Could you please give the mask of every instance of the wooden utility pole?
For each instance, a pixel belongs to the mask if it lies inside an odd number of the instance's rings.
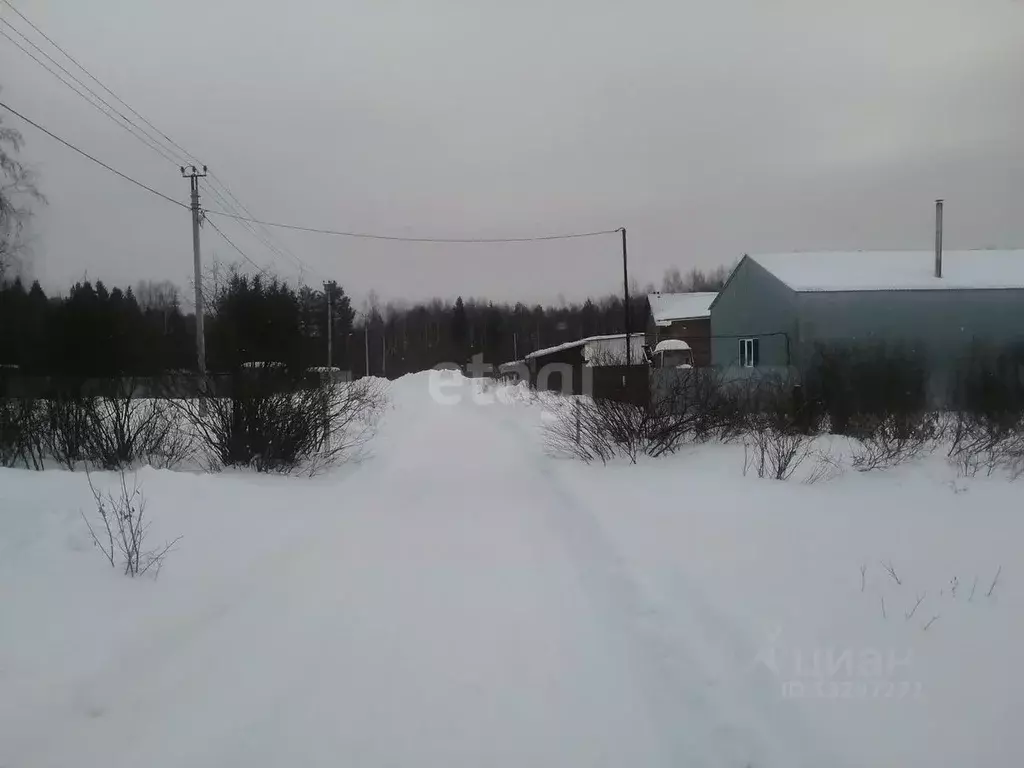
[[[192,221],[193,229],[194,272],[195,294],[196,342],[198,370],[201,377],[206,375],[206,361],[204,327],[204,305],[202,291],[202,274],[201,267],[200,234],[201,213],[198,186],[198,179],[207,176],[207,167],[203,165],[202,172],[197,171],[196,166],[190,166],[188,172],[183,165],[180,169],[183,177],[190,179]]]
[[[626,361],[627,369],[631,364],[631,318],[629,288],[628,277],[627,254],[627,238],[626,227],[621,227],[621,234],[624,284],[624,314],[626,357]]]
[[[370,356],[369,333],[369,329],[370,325],[369,320],[369,316],[367,316],[364,326],[365,342],[365,376],[370,376]]]
[[[327,366],[330,370],[333,366],[332,346],[333,336],[333,329],[332,304],[333,300],[331,286],[328,282],[324,282],[327,316]]]

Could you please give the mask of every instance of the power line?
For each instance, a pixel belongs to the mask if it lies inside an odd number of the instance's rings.
[[[300,269],[305,268],[312,272],[316,272],[300,258],[293,253],[283,242],[274,246],[275,240],[271,232],[264,226],[260,225],[260,229],[268,242],[268,247],[280,253],[282,250],[284,256],[296,262]],[[255,218],[250,210],[232,192],[226,183],[213,172],[209,175],[237,205],[237,209],[229,203],[223,206],[233,213],[240,213],[250,218]],[[250,222],[244,224],[256,235]],[[208,185],[212,184],[209,179]]]
[[[546,241],[593,237],[620,233],[621,229],[524,237],[488,238],[451,238],[395,236],[334,230],[258,220],[220,211],[207,209],[206,213],[250,222],[266,226],[321,234],[354,238],[404,242],[480,244],[489,243],[513,243]]]
[[[592,237],[620,233],[620,229],[526,237],[494,238],[441,238],[396,236],[333,230],[265,221],[255,217],[217,176],[211,173],[212,177],[237,206],[226,200],[210,182],[207,187],[228,211],[206,210],[207,214],[219,215],[238,220],[267,248],[278,255],[296,262],[299,267],[315,272],[304,262],[285,247],[275,245],[273,236],[265,227],[271,227],[353,238],[401,242],[469,244],[537,242]],[[8,0],[0,0],[13,11],[36,32],[128,110],[182,153],[176,153],[115,108],[7,21],[0,20],[100,102],[123,120],[124,125],[51,69],[7,34],[0,30],[1,34],[48,71],[123,129],[174,165],[181,165],[180,155],[191,159],[184,164],[197,163],[195,157],[128,104],[44,32]],[[80,154],[129,181],[182,207],[188,207],[114,169],[74,146],[4,104],[0,103],[5,108]],[[256,224],[263,232],[263,237],[253,228]]]
[[[104,90],[128,110],[181,152],[189,162],[201,165],[196,158],[175,142],[152,123],[128,104],[51,38],[36,25],[8,0],[1,0],[38,34],[55,48],[77,67],[84,72]]]
[[[176,166],[182,164],[166,148],[162,147],[159,142],[137,126],[128,118],[48,54],[16,28],[1,17],[0,21],[70,78],[110,111],[105,110],[48,66],[36,56],[2,30],[0,34],[7,39],[63,84],[87,101],[92,106],[151,150],[159,154],[162,158]],[[124,123],[118,121],[113,114],[121,118]]]
[[[287,261],[290,260],[300,271],[304,269],[314,273],[310,266],[290,252],[274,243],[270,233],[264,228],[260,232],[249,221],[241,220],[243,227],[258,241],[272,253]],[[224,207],[234,214],[240,214],[237,208],[226,198],[225,194],[231,195],[225,184],[220,181],[220,186],[224,189],[224,193],[211,183],[208,178],[205,183],[206,188],[218,201]],[[243,207],[239,201],[239,206]]]
[[[106,107],[128,124],[123,124],[67,81],[28,50],[0,29],[0,33],[55,77],[120,127],[172,164],[180,166],[182,157],[186,157],[185,164],[198,163],[194,156],[119,96],[8,0],[1,0],[37,33],[96,83],[126,109],[179,151],[175,152],[146,130],[137,125],[54,59],[9,22],[0,19],[3,23]],[[277,244],[269,231],[262,227],[262,235],[248,222],[243,224],[259,242],[274,254],[293,263],[301,270],[315,271],[282,244]],[[214,176],[218,185],[237,204],[237,208],[221,194],[211,181],[206,185],[223,207],[240,215],[253,216],[250,212],[219,177]]]
[[[268,227],[273,227],[336,236],[364,239],[405,242],[465,244],[510,243],[535,242],[595,237],[620,233],[621,229],[524,237],[490,238],[438,238],[395,236],[366,233],[361,233],[310,227],[261,220],[221,211],[206,209],[205,214],[211,214]],[[77,147],[3,102],[0,102],[0,106],[65,146],[107,170],[137,186],[177,206],[188,209],[188,206],[125,174]],[[214,225],[210,222],[216,231],[249,261],[258,267]]]
[[[248,262],[263,274],[265,275],[268,269],[261,267],[224,234],[213,222],[206,219],[205,221],[213,228],[215,232]]]
[[[195,156],[174,140],[124,100],[67,51],[62,47],[8,0],[1,1],[13,11],[31,28],[100,86],[106,92],[182,154],[187,160],[185,164],[205,165],[197,160]],[[284,258],[289,258],[302,268],[310,269],[310,267],[294,254],[283,244],[274,244],[272,235],[264,229],[266,240],[257,237],[266,247]],[[245,215],[252,217],[251,213],[223,181],[211,172],[212,178],[237,205]],[[230,210],[234,207],[215,192],[225,207]],[[153,136],[146,132],[146,136],[159,143]],[[172,154],[176,154],[167,147],[161,147]],[[174,159],[175,165],[180,165],[179,159]],[[213,185],[208,182],[208,186],[213,190]]]
[[[124,120],[131,128],[122,124],[14,40],[5,34],[7,38],[44,68],[122,128],[176,166],[181,165],[179,154],[133,122],[69,72],[10,23],[0,19],[6,25],[100,101]],[[124,100],[60,45],[8,0],[1,0],[31,28],[130,112],[176,149],[186,158],[185,164],[203,165],[189,152]],[[249,222],[243,222],[245,226],[261,244],[280,257],[293,262],[300,269],[316,272],[283,243],[279,243],[263,225],[259,225],[262,237]],[[230,211],[255,219],[252,213],[220,178],[211,172],[212,180],[207,182],[207,186],[224,207]],[[213,183],[214,179],[227,196],[237,204],[237,208],[219,193]],[[151,145],[146,139],[152,141],[156,146]],[[139,132],[142,136],[135,133],[132,128]]]
[[[187,210],[188,206],[170,197],[123,173],[84,151],[22,114],[5,103],[0,102],[0,106],[21,119],[77,153],[133,184],[163,199]]]

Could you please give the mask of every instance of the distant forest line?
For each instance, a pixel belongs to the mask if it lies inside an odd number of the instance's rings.
[[[297,369],[328,365],[328,296],[331,300],[331,364],[358,377],[368,373],[392,378],[445,363],[464,363],[477,354],[496,366],[537,349],[588,336],[625,332],[623,297],[612,295],[557,306],[489,301],[475,298],[408,303],[381,303],[372,292],[363,311],[357,313],[343,287],[335,282],[319,288],[289,284],[269,275],[246,273],[234,265],[204,287],[204,316],[208,371],[230,372],[247,362],[281,362]],[[18,278],[0,284],[0,366],[15,366],[28,375],[107,377],[126,375],[157,375],[167,371],[196,369],[195,314],[183,308],[180,290],[170,282],[145,281],[131,287],[109,286],[102,282],[77,281],[64,296],[48,296],[37,281],[27,286]],[[661,289],[668,292],[718,290],[728,273],[724,266],[708,273],[695,269],[683,276],[676,268],[665,273]],[[631,327],[636,332],[646,325],[646,288],[631,290]]]

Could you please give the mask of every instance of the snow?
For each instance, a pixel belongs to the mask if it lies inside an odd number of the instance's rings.
[[[526,360],[547,356],[551,354],[580,346],[584,347],[583,354],[584,361],[593,365],[625,365],[625,334],[612,334],[584,338],[537,350],[524,356]],[[641,333],[631,334],[632,356],[633,364],[645,364],[646,360],[643,349],[645,341],[645,335]]]
[[[654,354],[671,351],[687,351],[691,350],[690,345],[684,341],[676,339],[667,339],[658,343],[654,350]]]
[[[336,765],[443,768],[593,766],[851,766],[1019,765],[1024,755],[1018,724],[1024,701],[1016,654],[1024,639],[1024,596],[1018,578],[1021,486],[1001,477],[958,478],[939,453],[893,471],[852,473],[812,485],[764,480],[742,474],[743,446],[708,444],[659,460],[591,466],[547,454],[539,427],[568,402],[554,395],[464,378],[456,371],[407,376],[390,384],[392,402],[369,459],[311,479],[228,472],[212,475],[144,469],[138,474],[149,503],[154,543],[183,536],[157,579],[126,579],[94,552],[79,514],[91,499],[82,473],[0,470],[0,759],[7,768]],[[805,683],[803,697],[782,694],[788,681]],[[899,585],[881,565],[892,563]]]
[[[964,251],[944,251],[942,258],[942,278],[934,277],[934,251],[888,251],[810,252],[750,255],[752,259],[795,291],[848,291],[1024,288],[1024,250],[968,250]]]
[[[673,322],[681,320],[706,318],[710,317],[710,308],[718,294],[714,292],[693,292],[689,293],[653,293],[648,295],[648,300],[655,325],[664,326],[669,325]]]

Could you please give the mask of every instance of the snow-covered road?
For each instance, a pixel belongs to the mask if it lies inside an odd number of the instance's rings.
[[[75,685],[58,713],[36,712],[28,732],[7,734],[5,766],[257,766],[340,765],[367,766],[733,766],[781,764],[768,761],[778,745],[732,716],[743,708],[718,708],[711,679],[700,672],[699,661],[657,634],[658,626],[591,515],[546,471],[544,458],[510,409],[477,405],[468,396],[458,405],[404,401],[391,413],[380,440],[388,446],[327,501],[338,513],[258,560],[228,590],[215,583],[187,613],[156,624]]]
[[[784,568],[749,577],[734,553],[754,549],[778,524],[754,512],[733,537],[728,514],[690,542],[697,509],[683,505],[659,520],[642,484],[654,467],[580,468],[578,475],[544,454],[526,407],[478,404],[465,388],[458,404],[436,403],[422,377],[397,382],[393,401],[370,461],[311,480],[230,473],[215,477],[149,471],[143,475],[163,533],[188,532],[159,581],[131,581],[106,570],[84,544],[75,507],[58,517],[39,494],[20,492],[27,508],[0,518],[11,538],[0,550],[12,563],[55,563],[38,581],[0,559],[0,594],[26,626],[0,630],[0,765],[4,768],[134,768],[316,766],[476,768],[483,766],[703,766],[728,768],[859,765],[857,721],[880,725],[896,714],[909,744],[892,735],[876,755],[917,756],[916,729],[930,726],[927,711],[909,701],[843,725],[851,711],[828,705],[839,730],[828,732],[804,704],[781,697],[779,679],[755,659],[762,639],[736,623],[744,596],[763,577],[762,601],[793,587]],[[855,559],[827,572],[799,583],[820,581],[829,589],[818,603],[811,591],[777,605],[776,616],[807,614],[838,602],[861,623],[876,628],[877,597],[860,613]],[[708,595],[708,582],[694,577],[683,550],[703,558],[741,593],[728,605]],[[54,472],[47,492],[65,499],[84,488],[84,477]],[[688,492],[707,497],[700,483],[716,485],[723,510],[732,504],[727,482],[691,475]],[[865,638],[928,638],[902,622]],[[40,474],[5,474],[26,488],[40,488]],[[608,506],[627,504],[635,492],[639,508],[610,517]],[[842,545],[842,536],[820,536],[815,547]],[[618,488],[614,504],[597,501],[602,489]],[[809,547],[800,572],[819,565]],[[766,498],[791,490],[771,483]],[[990,744],[1006,731],[995,719]],[[981,605],[971,622],[987,621]],[[607,477],[607,487],[586,484]]]

